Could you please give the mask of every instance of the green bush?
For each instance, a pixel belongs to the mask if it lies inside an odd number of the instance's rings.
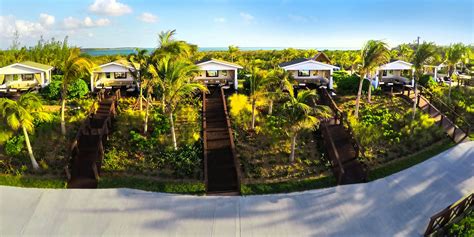
[[[0,185],[9,186],[23,187],[40,188],[52,188],[61,189],[66,187],[66,181],[60,178],[54,178],[38,177],[32,176],[10,175],[0,175]]]
[[[472,211],[457,223],[455,223],[448,227],[448,235],[451,236],[461,236],[465,237],[474,236],[474,211]]]
[[[51,100],[59,100],[60,98],[61,88],[63,75],[53,75],[53,77],[51,83],[46,87],[41,90],[41,93],[44,98]],[[82,98],[88,94],[89,92],[89,88],[86,82],[82,79],[78,79],[73,82],[70,86],[68,90],[68,99],[78,98]]]
[[[80,79],[79,80],[75,80],[73,84],[69,87],[68,92],[68,99],[77,98],[82,98],[88,94],[89,93],[89,89],[87,84],[84,80]]]
[[[25,145],[25,139],[23,135],[18,135],[11,138],[6,142],[5,147],[5,152],[8,156],[12,156],[15,157],[20,155]]]
[[[437,84],[433,77],[429,75],[424,75],[420,78],[419,82],[422,86],[427,87],[429,88],[437,85]]]
[[[98,188],[130,188],[143,190],[147,191],[162,192],[170,193],[191,194],[203,194],[205,191],[205,187],[203,183],[198,182],[194,183],[188,182],[167,182],[150,179],[141,178],[135,177],[124,176],[116,177],[118,176],[111,177],[103,176],[99,181]]]
[[[173,175],[178,178],[191,177],[195,177],[197,169],[201,167],[201,151],[200,146],[194,145],[186,145],[180,146],[177,150],[171,149],[167,149],[161,152],[159,156],[161,161],[165,163],[169,166],[173,168]]]
[[[359,91],[358,90],[360,79],[360,77],[354,74],[353,75],[349,75],[348,73],[341,71],[336,71],[338,72],[334,72],[333,77],[334,82],[336,86],[338,92],[344,94],[355,94]],[[370,83],[368,80],[364,80],[363,85],[363,92],[367,92],[369,87]]]
[[[61,89],[62,79],[62,75],[53,75],[52,78],[52,80],[50,84],[41,90],[41,93],[43,97],[49,100],[59,100],[60,98]]]

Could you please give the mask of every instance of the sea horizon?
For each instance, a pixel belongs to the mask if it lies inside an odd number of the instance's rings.
[[[115,48],[81,48],[81,51],[86,54],[93,56],[116,55],[127,55],[134,52],[137,47],[113,47]],[[293,49],[308,50],[312,49],[320,51],[327,50],[358,50],[358,48],[350,47],[239,47],[240,52],[241,51],[268,50],[282,50],[291,48]],[[222,51],[227,51],[229,47],[198,47],[198,52]],[[148,47],[138,47],[140,49],[145,49],[151,52],[156,48]]]

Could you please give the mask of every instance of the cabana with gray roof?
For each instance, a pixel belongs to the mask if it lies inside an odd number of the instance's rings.
[[[0,68],[0,92],[5,93],[21,91],[26,91],[31,89],[42,88],[50,84],[51,80],[51,74],[54,67],[47,65],[29,61],[25,61],[20,63],[16,63],[2,68]]]
[[[195,78],[195,80],[199,81],[205,84],[219,84],[232,85],[236,91],[238,88],[238,70],[244,68],[237,64],[215,59],[207,59],[196,62],[196,64],[200,70],[198,74]]]
[[[396,60],[398,61],[391,62],[383,65],[378,68],[375,77],[375,86],[377,87],[380,85],[393,85],[395,84],[407,86],[414,86],[414,69],[412,64],[401,60]],[[408,74],[408,76],[404,76],[404,74]]]
[[[293,78],[301,85],[312,84],[320,86],[326,86],[332,89],[333,87],[333,71],[340,69],[338,67],[311,59],[300,58],[287,62],[279,64],[279,67],[285,70],[290,72]]]

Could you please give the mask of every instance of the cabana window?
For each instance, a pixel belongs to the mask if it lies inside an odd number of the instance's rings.
[[[115,72],[114,74],[114,78],[117,79],[126,79],[127,77],[127,76],[126,72]]]
[[[207,70],[206,73],[206,77],[218,77],[218,71],[216,70]]]
[[[105,73],[106,78],[110,79],[111,77],[111,73]]]
[[[221,70],[221,75],[225,77],[228,75],[228,71],[224,70],[222,72]]]
[[[22,74],[22,81],[33,81],[34,79],[34,74]]]
[[[298,76],[301,77],[309,77],[310,75],[310,71],[308,70],[299,70],[298,72]]]

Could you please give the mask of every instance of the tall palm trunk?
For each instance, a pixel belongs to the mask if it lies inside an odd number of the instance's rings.
[[[23,125],[22,128],[25,139],[25,141],[27,148],[30,159],[34,170],[38,170],[39,168],[39,166],[34,156],[30,142],[28,134],[26,129]]]
[[[255,99],[252,99],[252,115],[251,128],[254,129],[255,129],[255,111],[256,103]]]
[[[144,134],[146,134],[148,130],[148,126],[149,110],[149,101],[147,100],[146,106],[145,111],[146,109],[145,114],[144,128],[143,132],[144,130]]]
[[[290,158],[290,162],[294,162],[295,156],[295,149],[296,143],[297,133],[295,133],[294,136],[291,137],[291,147]]]
[[[370,84],[369,83],[368,94],[368,103],[371,103],[371,96],[372,86],[372,82],[373,81],[369,80]]]
[[[143,89],[140,84],[139,93],[139,105],[140,111],[142,111],[142,107],[143,95]]]
[[[363,82],[365,75],[363,77],[362,74],[360,79],[358,91],[356,99],[355,111],[354,115],[357,119],[358,117],[359,110],[360,104],[360,98],[361,98]]]
[[[66,100],[63,95],[63,97],[61,103],[61,133],[64,137],[66,135],[66,131],[65,116],[65,110]]]
[[[174,113],[170,112],[170,117],[171,131],[173,143],[174,150],[177,150],[177,144],[175,130],[174,123],[173,114]]]
[[[273,100],[270,100],[268,114],[271,115],[272,115],[273,107]]]

